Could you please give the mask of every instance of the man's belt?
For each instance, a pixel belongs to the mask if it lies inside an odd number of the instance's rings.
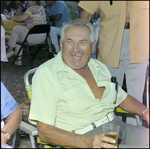
[[[125,29],[130,29],[130,23],[129,22],[125,22],[124,30]]]
[[[109,113],[104,117],[97,121],[92,123],[86,127],[81,129],[71,131],[73,132],[71,133],[82,134],[83,134],[89,131],[94,129],[95,128],[100,126],[101,125],[113,120],[115,116],[113,112]]]

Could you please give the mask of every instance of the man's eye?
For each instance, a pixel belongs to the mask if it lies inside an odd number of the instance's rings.
[[[81,41],[80,44],[82,45],[86,44],[86,41]]]
[[[73,43],[73,41],[71,40],[67,40],[67,43]]]

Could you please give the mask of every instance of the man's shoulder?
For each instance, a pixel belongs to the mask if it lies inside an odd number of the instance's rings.
[[[62,1],[56,1],[55,4],[57,6],[66,7],[66,4]]]
[[[102,72],[110,77],[111,75],[109,70],[105,64],[100,61],[96,59],[92,59],[91,64],[92,66],[96,67],[100,67],[101,71]]]
[[[51,70],[53,66],[54,62],[54,58],[51,59],[45,62],[38,67],[38,70],[42,70],[42,71],[47,68],[49,68]]]
[[[96,59],[92,59],[92,62],[96,65],[104,67],[106,67],[106,65],[102,62]]]

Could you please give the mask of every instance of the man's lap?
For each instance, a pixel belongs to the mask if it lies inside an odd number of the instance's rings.
[[[146,128],[138,125],[137,126],[131,125],[133,124],[128,124],[124,123],[121,119],[116,116],[115,116],[114,120],[113,120],[110,122],[107,123],[111,123],[116,124],[120,126],[120,130],[118,139],[119,144],[119,148],[136,147],[136,148],[140,147],[142,148],[149,147],[149,129]],[[103,133],[103,125],[102,125],[84,134],[87,135],[91,135],[99,133],[99,134]]]

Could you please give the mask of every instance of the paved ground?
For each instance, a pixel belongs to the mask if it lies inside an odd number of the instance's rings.
[[[25,88],[24,83],[24,74],[30,69],[31,69],[28,61],[29,61],[28,57],[23,58],[23,66],[20,67],[20,66],[13,65],[11,64],[14,58],[13,56],[12,58],[10,58],[8,63],[2,63],[1,72],[1,80],[6,87],[17,102],[23,113],[23,121],[27,122],[29,124],[28,119],[30,104]],[[14,146],[17,148],[31,148],[28,134],[25,133],[20,130],[18,130],[17,133],[16,145]],[[37,60],[34,64],[35,67],[39,66],[41,64],[47,60],[48,60],[48,58],[44,58],[44,59]],[[36,144],[38,148],[40,148],[39,144]],[[145,99],[145,95],[144,93],[144,97]],[[91,56],[94,57],[94,56],[95,55]]]

